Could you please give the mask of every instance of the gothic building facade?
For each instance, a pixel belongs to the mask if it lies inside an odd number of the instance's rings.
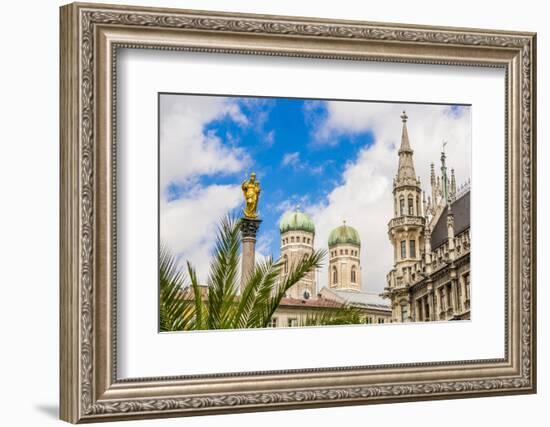
[[[415,172],[412,150],[407,129],[407,115],[403,111],[401,144],[398,153],[398,166],[393,185],[393,215],[388,224],[388,235],[393,248],[394,266],[387,275],[387,285],[382,296],[391,300],[392,322],[456,320],[470,318],[470,198],[469,181],[458,190],[453,169],[449,175],[447,171],[446,156],[442,150],[440,172],[437,176],[432,162],[430,180],[431,190],[427,200],[420,181]]]

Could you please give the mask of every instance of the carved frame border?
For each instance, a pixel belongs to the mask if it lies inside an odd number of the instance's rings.
[[[60,347],[61,419],[73,422],[142,418],[433,399],[500,394],[534,393],[536,389],[536,278],[535,88],[536,78],[536,35],[526,33],[359,22],[88,4],[73,4],[61,7],[61,35],[60,134],[61,138]],[[116,87],[116,51],[117,47],[144,48],[358,60],[505,67],[507,71],[507,154],[506,233],[507,282],[505,359],[495,360],[323,369],[165,378],[144,378],[124,382],[116,379],[116,287],[110,287],[110,277],[116,277],[116,232],[116,188],[108,178],[117,172],[114,147]],[[281,385],[290,379],[300,385],[292,388]],[[176,40],[184,36],[193,39],[185,45]]]

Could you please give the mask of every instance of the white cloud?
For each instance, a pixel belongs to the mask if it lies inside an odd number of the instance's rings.
[[[165,190],[167,185],[171,183],[185,184],[190,179],[198,175],[209,175],[219,173],[234,173],[242,170],[249,162],[246,153],[237,147],[232,146],[228,140],[224,145],[223,137],[230,139],[227,135],[221,136],[212,131],[205,131],[204,126],[214,120],[227,117],[241,126],[246,126],[250,124],[246,116],[231,98],[178,95],[162,95],[160,99],[160,155],[161,159],[160,178],[161,189]]]
[[[446,148],[448,168],[455,168],[457,184],[470,178],[470,116],[467,108],[463,114],[451,114],[450,107],[429,105],[411,105],[341,102],[327,102],[327,115],[317,125],[314,136],[317,144],[335,144],[339,136],[371,131],[374,135],[374,144],[361,150],[356,159],[351,159],[345,168],[342,183],[333,189],[325,202],[308,206],[306,210],[313,216],[316,226],[316,246],[325,248],[329,232],[344,220],[359,231],[362,241],[361,255],[363,290],[380,292],[385,285],[385,277],[393,263],[393,251],[387,235],[387,224],[391,217],[393,208],[392,189],[393,178],[396,174],[398,161],[397,151],[400,144],[402,124],[400,117],[402,110],[406,110],[409,117],[407,125],[411,144],[414,151],[415,170],[421,180],[423,189],[429,194],[430,190],[429,183],[430,163],[435,162],[437,172],[440,165],[439,159],[443,139],[448,141]],[[327,284],[326,266],[318,273],[319,288]]]
[[[287,153],[283,156],[282,163],[283,166],[289,166],[287,165],[295,166],[298,164],[300,157],[300,153],[298,152],[290,152],[292,153]]]
[[[190,260],[196,268],[199,280],[203,283],[208,276],[210,257],[219,220],[224,217],[227,213],[240,205],[242,196],[240,187],[233,185],[211,185],[203,188],[196,188],[188,194],[186,198],[168,202],[161,203],[161,239],[168,249],[180,259],[181,266],[185,266],[186,261]]]
[[[265,134],[264,143],[269,147],[273,146],[273,145],[275,142],[275,130],[271,130]]]

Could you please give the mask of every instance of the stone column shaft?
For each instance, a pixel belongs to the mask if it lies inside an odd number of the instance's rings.
[[[255,252],[256,234],[261,222],[259,219],[241,218],[242,257],[241,278],[241,291],[252,274],[253,274],[255,266]]]
[[[458,284],[456,279],[452,279],[451,282],[451,291],[453,306],[453,314],[457,314],[460,310],[459,305],[461,304],[458,300],[458,290],[457,288]]]
[[[430,285],[429,292],[427,298],[428,298],[428,302],[430,313],[430,321],[432,321],[436,320],[435,313],[434,294],[434,292]]]

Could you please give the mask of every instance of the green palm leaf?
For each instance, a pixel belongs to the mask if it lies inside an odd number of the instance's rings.
[[[240,229],[240,223],[236,220],[234,216],[228,215],[222,220],[218,230],[215,248],[211,263],[208,281],[209,292],[208,297],[209,312],[208,323],[209,329],[223,329],[231,327],[232,321],[232,313],[238,289],[239,271]]]
[[[309,314],[300,319],[300,326],[308,326],[345,325],[358,324],[362,323],[363,316],[360,309],[346,305],[325,309],[315,313]]]
[[[309,256],[302,257],[290,265],[289,272],[274,290],[274,294],[269,300],[263,309],[261,322],[263,327],[267,327],[271,320],[282,299],[291,287],[296,284],[309,273],[322,266],[322,262],[326,255],[326,250],[316,250]],[[282,265],[282,261],[279,261],[278,265]]]
[[[184,297],[184,288],[185,282],[183,274],[179,268],[175,259],[163,245],[160,250],[159,269],[159,327],[160,331],[176,331],[186,329],[193,317],[193,308]]]
[[[235,314],[235,319],[234,328],[254,328],[263,327],[263,316],[265,312],[265,308],[271,296],[276,288],[280,270],[280,265],[274,263],[272,259],[268,259],[256,265],[254,272],[248,280],[243,288]]]

